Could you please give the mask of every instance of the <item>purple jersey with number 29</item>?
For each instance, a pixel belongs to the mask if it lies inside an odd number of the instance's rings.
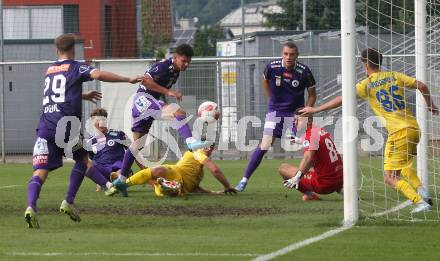
[[[84,63],[72,60],[61,60],[53,63],[47,70],[45,80],[45,86],[43,94],[43,109],[37,129],[37,136],[43,138],[50,140],[54,140],[57,124],[64,116],[74,116],[81,120],[82,108],[82,83],[93,80],[90,74],[96,69]]]

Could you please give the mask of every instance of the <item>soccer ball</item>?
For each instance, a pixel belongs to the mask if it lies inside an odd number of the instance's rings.
[[[205,101],[207,102],[203,102],[199,107],[197,113],[197,115],[203,122],[212,123],[218,120],[220,114],[218,110],[218,106],[215,102],[209,101]]]

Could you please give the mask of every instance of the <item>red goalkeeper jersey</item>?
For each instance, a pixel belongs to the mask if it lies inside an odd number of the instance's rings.
[[[311,150],[317,151],[316,152],[312,160],[313,162],[313,167],[319,179],[322,178],[333,178],[337,176],[342,176],[343,165],[342,164],[342,160],[330,135],[325,129],[321,128],[314,128],[316,127],[307,129],[303,142],[304,152]]]

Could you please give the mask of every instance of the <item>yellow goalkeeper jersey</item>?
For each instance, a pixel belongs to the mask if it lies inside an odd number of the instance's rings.
[[[384,118],[388,134],[391,134],[402,129],[409,128],[419,129],[419,127],[415,118],[407,105],[405,94],[405,88],[416,89],[416,79],[408,76],[402,73],[390,71],[372,73],[369,77],[359,82],[356,86],[357,92],[357,96],[367,101],[376,115]]]
[[[185,152],[182,158],[176,164],[179,173],[182,177],[183,181],[183,193],[187,193],[191,192],[194,188],[198,187],[204,175],[203,170],[203,165],[204,161],[208,158],[203,149],[200,149],[195,152],[191,152],[189,151]]]

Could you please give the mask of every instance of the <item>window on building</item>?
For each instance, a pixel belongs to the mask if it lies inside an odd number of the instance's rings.
[[[4,35],[4,39],[52,39],[63,33],[63,23],[62,19],[63,15],[61,6],[48,6],[28,7],[24,6],[19,8],[5,8],[3,11],[4,21],[3,25]]]
[[[63,15],[64,29],[64,33],[78,33],[80,32],[79,27],[79,6],[77,5],[64,5],[63,8]]]
[[[106,5],[104,9],[104,56],[107,57],[111,57],[112,55],[112,7],[107,5]]]

